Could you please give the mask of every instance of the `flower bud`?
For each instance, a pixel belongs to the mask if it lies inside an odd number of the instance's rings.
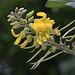
[[[23,29],[20,34],[22,38],[25,38],[26,34],[26,33]]]
[[[29,23],[29,27],[32,28],[32,24],[34,23]]]
[[[67,45],[68,48],[70,48],[70,45]]]
[[[28,18],[33,15],[34,11],[33,9],[32,11],[27,14],[26,17],[27,18]]]
[[[34,23],[35,22],[39,19],[34,19]]]
[[[9,22],[12,20],[10,19],[6,20]]]
[[[10,19],[14,21],[15,20],[16,20],[15,16],[10,16]]]
[[[20,42],[22,38],[21,37],[20,35],[16,40],[15,39],[14,45],[18,45]]]
[[[47,47],[46,44],[42,44],[42,49],[45,50],[46,50]]]
[[[25,8],[22,12],[23,15],[27,10]]]
[[[10,25],[16,25],[20,23],[17,21],[13,21],[15,22],[10,23]]]
[[[53,20],[48,21],[53,25],[55,24],[55,21]]]
[[[43,37],[43,41],[46,42],[47,41],[46,37]]]
[[[45,33],[46,38],[49,39],[50,35],[47,33]]]
[[[10,13],[11,17],[12,16],[15,14],[12,10]]]
[[[16,29],[20,28],[20,25],[16,25],[11,28]]]
[[[18,7],[16,7],[15,10],[16,14],[18,10]]]
[[[22,16],[22,13],[20,12],[16,13],[19,15],[17,16]]]
[[[31,22],[34,20],[34,16],[33,16],[29,18],[28,21]]]
[[[55,53],[54,52],[56,51],[56,47],[55,46],[51,46],[51,52]]]
[[[37,37],[37,41],[41,46],[42,44],[42,40],[41,40],[38,38]]]
[[[24,9],[25,8],[20,8],[19,10],[21,13]]]
[[[39,48],[40,44],[39,46],[38,42],[34,42],[35,48]]]
[[[23,21],[26,25],[27,24],[27,20],[25,19],[23,19]]]
[[[62,35],[61,34],[59,30],[57,29],[59,28],[55,28],[54,30],[54,34],[58,36]]]
[[[20,48],[24,48],[28,43],[28,41],[26,40],[21,44]]]
[[[25,32],[29,32],[29,28],[27,27],[25,27],[24,30]]]
[[[32,42],[32,36],[31,35],[27,35],[27,38],[28,42]]]
[[[12,16],[10,15],[6,16],[8,17]]]

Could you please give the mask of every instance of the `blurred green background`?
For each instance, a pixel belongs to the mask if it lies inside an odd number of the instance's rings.
[[[18,8],[22,7],[26,8],[28,11],[28,12],[32,10],[35,10],[35,18],[36,16],[36,12],[41,11],[42,11],[48,14],[51,18],[52,19],[54,19],[56,23],[54,26],[54,27],[58,27],[56,26],[60,25],[60,28],[64,26],[75,19],[75,9],[71,7],[67,6],[63,7],[59,9],[55,8],[46,8],[45,5],[47,1],[48,0],[0,0],[0,75],[75,75],[75,56],[69,55],[70,54],[65,54],[65,53],[58,56],[50,60],[39,65],[37,69],[33,70],[29,70],[31,66],[32,65],[24,63],[35,53],[29,54],[28,52],[30,51],[22,49],[21,50],[18,46],[14,46],[13,43],[15,39],[11,34],[10,30],[11,28],[11,27],[7,21],[8,18],[7,17],[11,11],[14,11],[15,7],[20,7]],[[75,26],[75,23],[73,24],[69,27],[63,31],[62,30],[62,34],[70,28],[74,26]],[[71,32],[73,33],[69,33],[71,34],[75,34],[75,31]],[[41,54],[38,55],[41,56]]]

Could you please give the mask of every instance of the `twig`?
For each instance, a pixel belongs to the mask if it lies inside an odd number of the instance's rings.
[[[41,61],[43,62],[49,60],[62,53],[62,51],[59,52],[43,60]]]
[[[64,47],[58,44],[51,40],[48,40],[48,44],[49,43],[55,46],[59,49],[63,51],[64,53],[68,53],[69,54],[75,55],[75,52],[74,52],[70,49],[66,47]]]

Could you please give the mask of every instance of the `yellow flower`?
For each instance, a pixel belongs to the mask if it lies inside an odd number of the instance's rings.
[[[15,40],[14,45],[18,45],[20,43],[21,39],[25,37],[25,35],[26,35],[24,30],[19,33],[21,34],[15,34],[14,30],[12,29],[11,28],[11,32],[14,37],[17,37],[16,42]]]
[[[38,43],[41,45],[42,45],[42,43],[47,41],[47,39],[51,39],[50,40],[53,38],[49,35],[49,31],[52,30],[52,26],[56,23],[55,22],[54,20],[50,20],[49,16],[47,19],[46,17],[46,13],[42,12],[38,12],[37,15],[38,16],[42,16],[42,18],[40,19],[38,19],[35,21],[34,22],[32,26],[32,27],[34,30],[35,32],[36,30],[36,34],[37,38],[36,38]]]
[[[54,20],[50,20],[50,18],[46,18],[46,13],[42,12],[38,12],[37,15],[38,16],[42,16],[44,18],[39,19],[33,23],[32,28],[33,26],[34,31],[39,32],[44,32],[49,30],[52,29],[52,25],[55,24]]]

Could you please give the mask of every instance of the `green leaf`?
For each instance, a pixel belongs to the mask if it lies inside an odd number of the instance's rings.
[[[58,0],[48,0],[46,6],[46,7],[51,8],[59,8],[65,6],[66,3],[68,3],[68,1]]]
[[[48,0],[46,6],[46,7],[51,8],[59,8],[63,7],[67,5],[72,7],[75,8],[75,0]]]

